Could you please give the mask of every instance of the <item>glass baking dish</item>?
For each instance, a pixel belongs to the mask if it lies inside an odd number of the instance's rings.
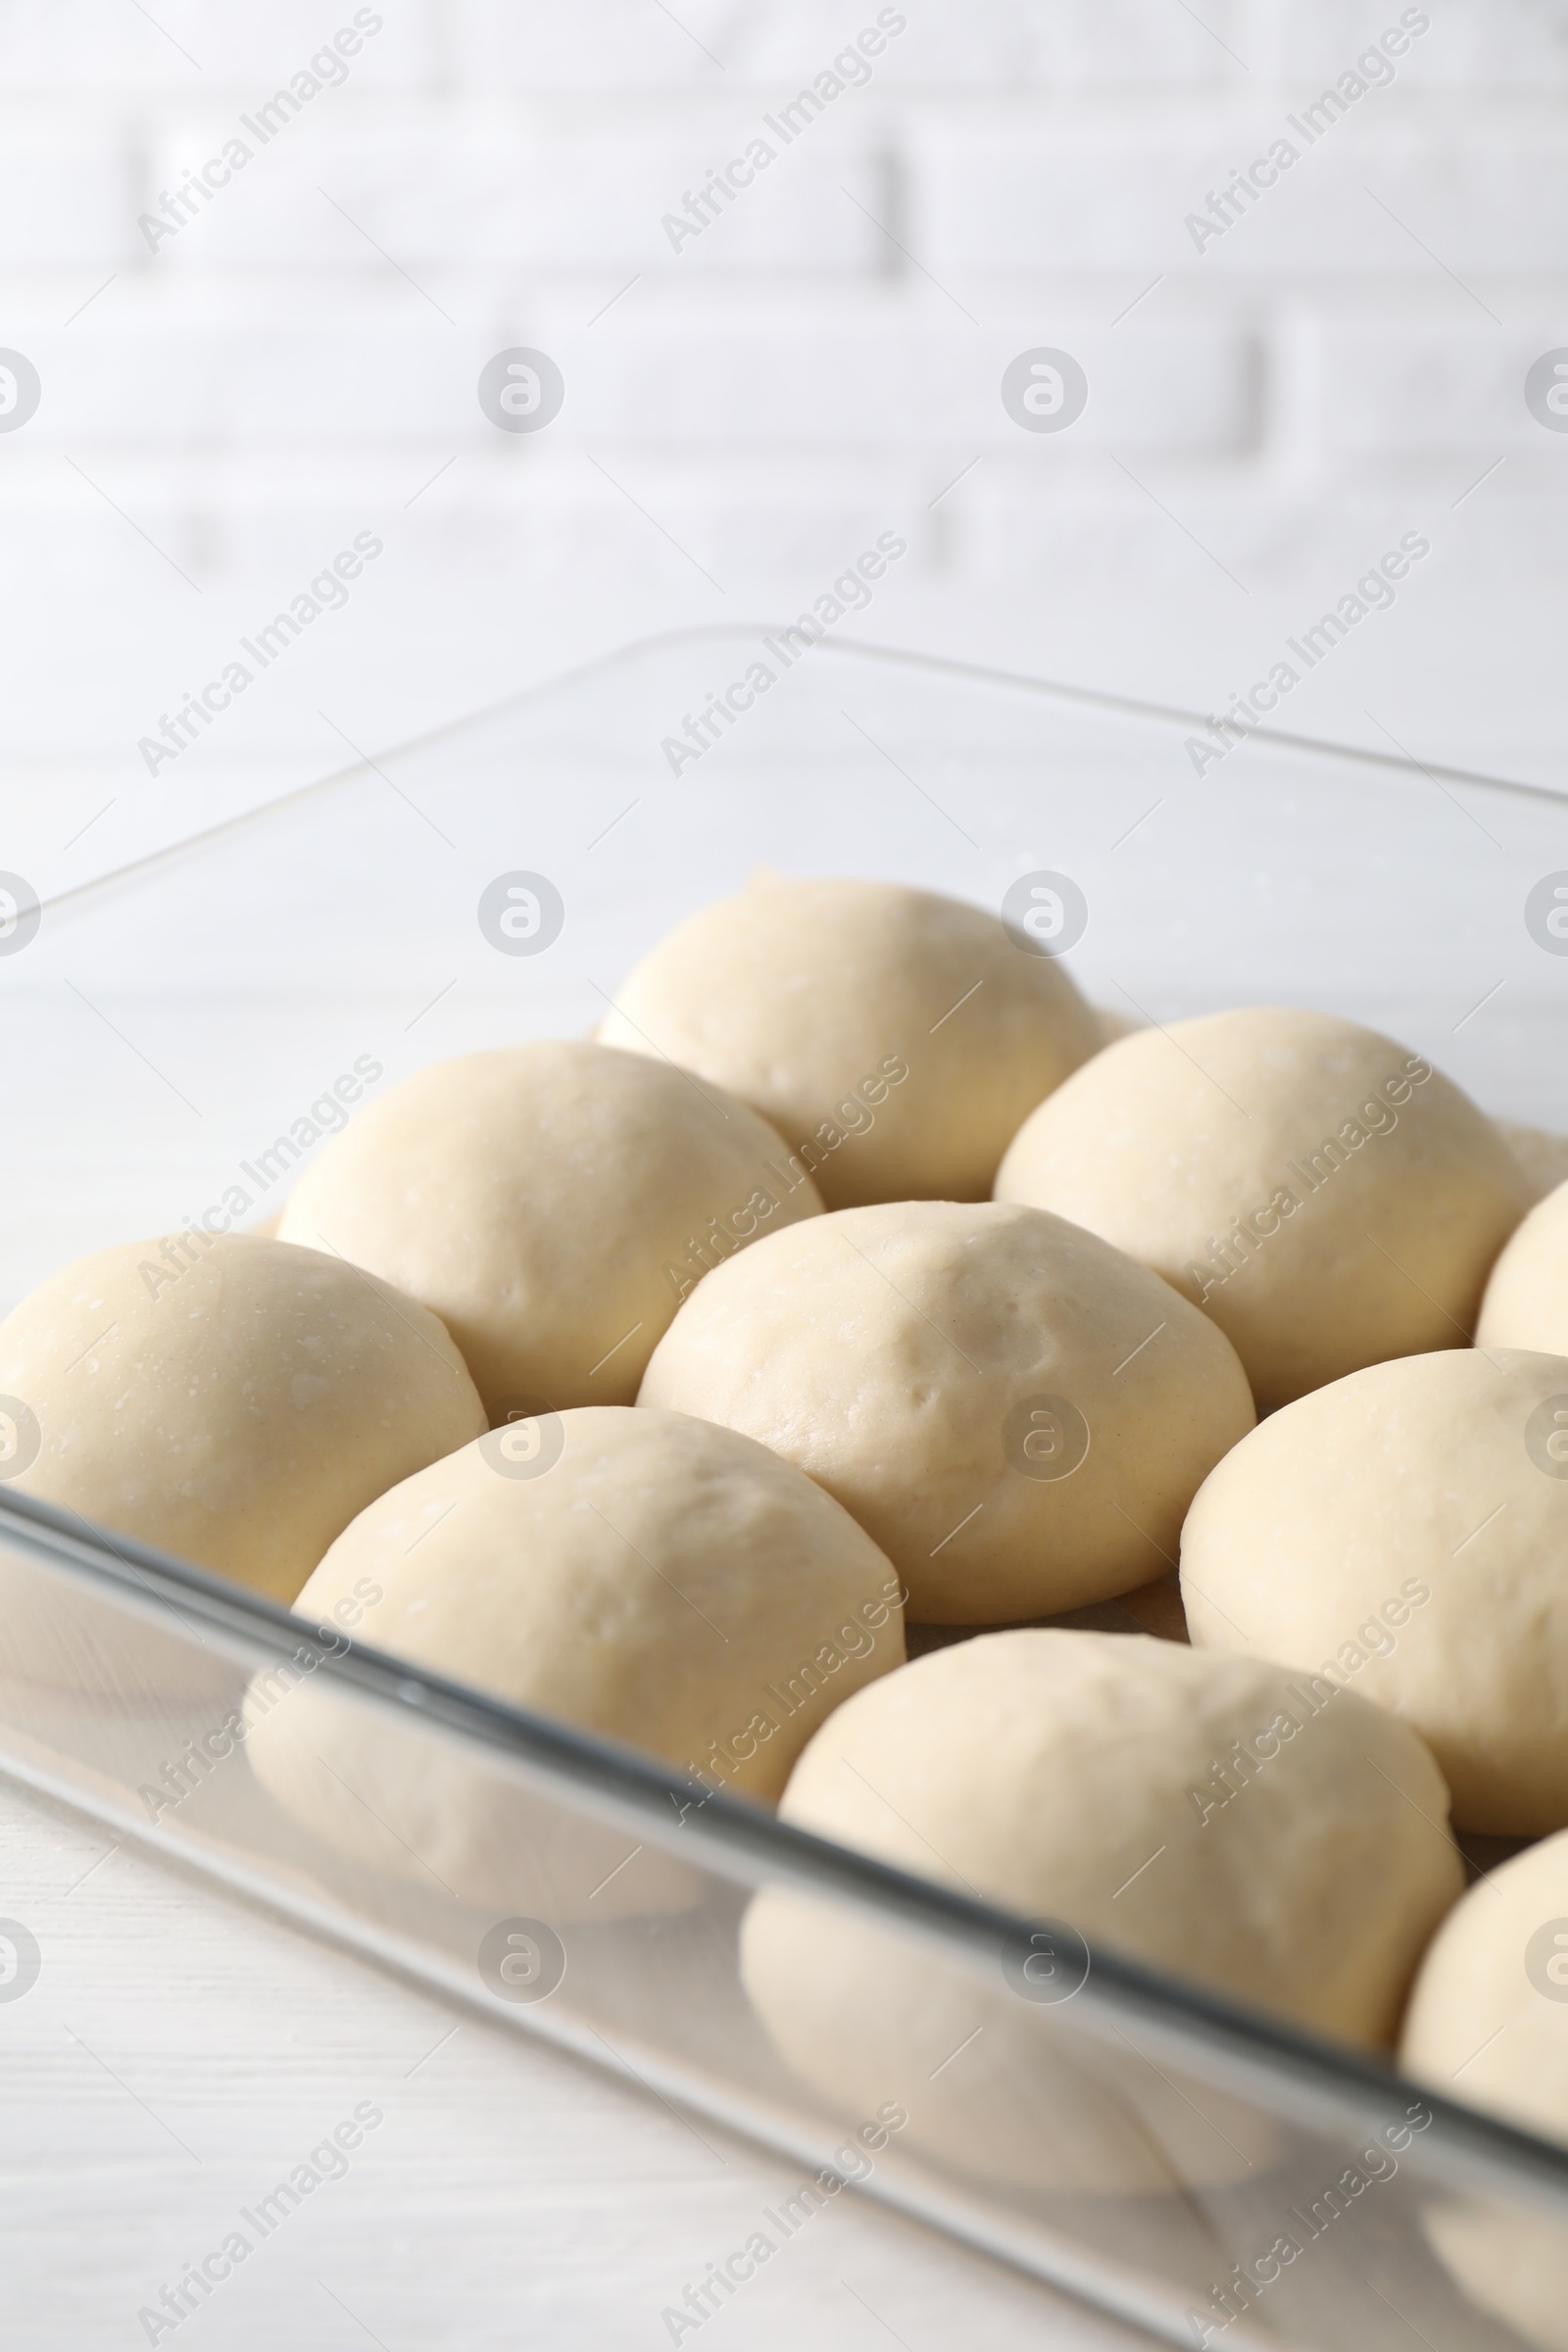
[[[0,1772],[503,2024],[546,2036],[809,2164],[814,2183],[760,2227],[770,2242],[850,2184],[1181,2344],[1507,2347],[1532,2309],[1568,2310],[1568,2154],[1328,2044],[1080,1943],[1067,1924],[1018,1920],[834,1848],[636,1755],[319,1634],[245,1592],[16,1496],[0,1482]],[[878,874],[997,906],[1020,876],[1068,878],[1087,913],[1069,963],[1094,1001],[1138,1022],[1246,1002],[1303,1002],[1368,1021],[1420,1050],[1497,1116],[1568,1129],[1553,1031],[1568,971],[1550,917],[1568,881],[1568,800],[1549,789],[1348,751],[912,658],[738,628],[656,640],[134,864],[65,848],[47,870],[12,878],[0,947],[12,1141],[0,1178],[0,1287],[6,1305],[72,1256],[190,1222],[263,1223],[342,1112],[333,1084],[347,1072],[374,1090],[446,1054],[597,1024],[624,969],[663,931],[755,868]],[[878,2081],[801,2055],[836,1972],[853,1965],[888,1986]],[[250,1771],[245,1740],[265,1715],[347,1792],[310,1831]],[[746,1919],[790,1920],[800,1973],[795,2030],[753,2009],[741,1969]],[[690,2288],[693,2331],[769,2256],[754,2241]],[[1158,1589],[1080,1620],[1173,1631],[1170,1592]],[[543,916],[516,936],[491,912],[515,885]]]

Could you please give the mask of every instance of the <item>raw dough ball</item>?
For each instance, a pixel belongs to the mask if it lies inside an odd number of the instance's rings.
[[[1488,1118],[1423,1059],[1376,1033],[1320,1013],[1279,1008],[1236,1010],[1138,1032],[1108,1047],[1032,1114],[1005,1154],[995,1196],[1051,1209],[1103,1236],[1201,1304],[1234,1342],[1263,1411],[1372,1362],[1467,1342],[1490,1265],[1529,1202],[1529,1184]]]
[[[1484,1296],[1476,1336],[1476,1346],[1489,1350],[1522,1348],[1568,1355],[1568,1182],[1547,1193],[1528,1214],[1495,1262]]]
[[[1536,1127],[1503,1120],[1494,1120],[1494,1125],[1524,1173],[1533,1200],[1542,1200],[1568,1178],[1568,1138]]]
[[[741,1103],[663,1062],[580,1041],[538,1041],[430,1065],[367,1104],[307,1169],[282,1215],[283,1240],[326,1247],[395,1282],[444,1318],[496,1423],[520,1407],[631,1403],[653,1346],[704,1270],[759,1234],[820,1212],[821,1201],[808,1177],[788,1168],[776,1133]]]
[[[837,1212],[768,1241],[709,1278],[685,1304],[650,1362],[639,1402],[700,1413],[759,1439],[809,1473],[855,1514],[902,1572],[911,1620],[981,1625],[1057,1612],[1138,1587],[1174,1559],[1182,1517],[1199,1482],[1254,1422],[1242,1366],[1221,1332],[1165,1285],[1088,1233],[1030,1207],[918,1201]]]
[[[781,1806],[782,1818],[951,1886],[966,1886],[1021,1916],[1065,1921],[1086,1937],[1331,2034],[1373,2044],[1392,2039],[1413,1968],[1433,1929],[1463,1890],[1462,1863],[1444,1834],[1448,1795],[1432,1755],[1406,1725],[1349,1693],[1316,1707],[1286,1668],[1257,1658],[1221,1658],[1149,1637],[1029,1629],[975,1638],[916,1660],[848,1703],[801,1756]]]
[[[113,1249],[73,1264],[37,1289],[0,1326],[0,1393],[24,1406],[21,1444],[36,1457],[11,1479],[15,1488],[288,1602],[349,1520],[391,1486],[467,1443],[486,1425],[481,1403],[458,1350],[438,1319],[386,1284],[321,1253],[249,1236],[204,1237],[191,1232]]]
[[[1526,2203],[1502,2206],[1482,2199],[1431,2207],[1422,2217],[1427,2236],[1455,2280],[1482,2310],[1500,2320],[1543,2352],[1568,2352],[1568,2237],[1559,2219],[1548,2219]]]
[[[691,1779],[694,1806],[708,1786],[773,1800],[805,1741],[841,1700],[905,1657],[898,1581],[884,1555],[847,1513],[807,1477],[750,1439],[682,1414],[597,1406],[539,1416],[492,1433],[386,1494],[340,1536],[298,1598],[297,1611],[419,1666],[656,1754]],[[514,1788],[481,1802],[466,1760],[411,1775],[374,1723],[328,1721],[303,1690],[256,1721],[247,1748],[261,1780],[321,1838],[397,1870],[399,1839],[464,1893],[491,1886],[495,1855],[506,1855]],[[617,1831],[572,1835],[553,1857],[537,1916],[607,1917],[618,1907],[645,1908],[663,1871],[656,1853],[626,1870],[624,1886],[585,1910],[591,1890],[635,1842]],[[383,1838],[360,1792],[389,1824]]]
[[[1560,1833],[1505,1861],[1470,1889],[1435,1936],[1416,1978],[1402,2034],[1400,2055],[1405,2068],[1437,2090],[1492,2112],[1524,2129],[1568,2144],[1568,1832]]]
[[[1472,1832],[1540,1836],[1568,1824],[1568,1358],[1521,1351],[1448,1350],[1373,1366],[1303,1398],[1261,1424],[1210,1475],[1195,1500],[1182,1535],[1182,1590],[1192,1641],[1207,1649],[1263,1653],[1346,1686],[1403,1716],[1430,1743],[1452,1790],[1455,1821]]]
[[[804,1743],[834,1705],[905,1657],[898,1582],[887,1559],[852,1517],[806,1476],[749,1438],[681,1413],[593,1406],[512,1424],[408,1479],[362,1513],[337,1540],[299,1596],[299,1612],[325,1617],[366,1579],[383,1590],[360,1628],[363,1640],[453,1678],[641,1747],[751,1796],[776,1799]]]
[[[1399,2053],[1406,2069],[1436,2090],[1465,2100],[1528,2131],[1568,2144],[1568,1838],[1565,1832],[1510,1859],[1473,1887],[1441,1928],[1417,1974]],[[1469,2204],[1440,2210],[1428,2223],[1435,2245],[1475,2301],[1517,2326],[1530,2340],[1557,2352],[1568,2346],[1568,2243],[1561,2226],[1532,2212]]]
[[[1155,2198],[1232,2182],[1278,2160],[1278,2133],[1259,2111],[1186,2074],[1162,2051],[1155,2065],[1139,2051],[1080,2031],[1070,1995],[1082,1978],[1082,1946],[1043,1924],[1024,1946],[999,1942],[992,1984],[961,1960],[838,1903],[773,1886],[756,1897],[741,1931],[742,1981],[776,2049],[848,2129],[907,2101],[908,2142],[949,2170],[956,2167],[992,2188]]]
[[[964,902],[886,883],[847,879],[791,880],[764,874],[742,894],[704,908],[661,943],[630,972],[599,1033],[606,1043],[641,1053],[660,1052],[730,1090],[769,1119],[835,1207],[903,1199],[984,1200],[1003,1152],[1023,1116],[1102,1044],[1099,1021],[1057,959],[1016,948],[998,915]]]
[[[1434,1760],[1406,1726],[1352,1696],[1317,1708],[1286,1670],[1257,1659],[1220,1659],[1145,1637],[1030,1630],[977,1638],[921,1657],[850,1700],[804,1751],[780,1808],[783,1819],[1037,1922],[1056,1921],[1106,1947],[1333,2034],[1373,2044],[1391,2036],[1420,1947],[1463,1886],[1459,1857],[1441,1832],[1447,1797]],[[1231,2105],[1194,2088],[1212,2125],[1199,2125],[1142,2058],[1098,2059],[1092,2038],[1067,2035],[1084,1963],[1058,1940],[1032,1970],[1003,1959],[994,1995],[919,1946],[788,1891],[759,1896],[743,1930],[743,1975],[753,2001],[797,2071],[860,2109],[902,2082],[920,2135],[996,2175],[1129,2187],[1242,2172]],[[1066,2082],[1069,2117],[1040,2091],[1042,2065]],[[942,2066],[979,2023],[988,2029],[971,2050]]]

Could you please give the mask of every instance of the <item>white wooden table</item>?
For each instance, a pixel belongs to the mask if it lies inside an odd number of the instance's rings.
[[[434,1999],[110,1840],[90,1824],[0,1787],[0,1915],[28,1927],[41,1949],[40,1974],[22,1998],[0,2001],[5,2261],[0,2334],[8,2352],[111,2352],[148,2342],[225,2352],[349,2352],[369,2342],[388,2352],[637,2352],[675,2340],[662,2312],[799,2184],[802,2171],[542,2046],[450,2014]],[[846,2194],[812,2218],[732,2303],[678,2340],[727,2352],[866,2352],[901,2343],[913,2352],[981,2345],[991,2352],[1131,2352],[1148,2340],[861,2198]],[[383,2117],[331,2178],[261,2238],[252,2222],[259,2202],[358,2108]],[[164,2293],[238,2230],[254,2249],[176,2324],[160,2313]]]

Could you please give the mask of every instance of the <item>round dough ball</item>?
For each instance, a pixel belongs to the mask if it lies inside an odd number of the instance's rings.
[[[359,1626],[360,1638],[452,1678],[632,1744],[755,1798],[776,1799],[806,1740],[844,1697],[905,1657],[898,1581],[886,1557],[847,1511],[801,1472],[747,1437],[682,1413],[587,1406],[493,1432],[381,1495],[340,1535],[299,1596],[298,1611],[327,1619],[364,1579],[382,1590]]]
[[[1062,1920],[1087,1938],[1344,2039],[1376,2044],[1392,2040],[1414,1966],[1433,1929],[1463,1891],[1462,1863],[1445,1834],[1448,1795],[1432,1754],[1406,1725],[1350,1693],[1314,1712],[1288,1670],[1262,1659],[1218,1657],[1149,1637],[1030,1629],[976,1638],[925,1655],[858,1695],[802,1754],[780,1808],[784,1819],[950,1886],[967,1886],[1024,1917]]]
[[[1444,1923],[1423,1959],[1410,1998],[1399,2048],[1403,2066],[1434,2088],[1491,2112],[1524,2129],[1568,2144],[1568,1832],[1560,1833],[1510,1858],[1474,1886]]]
[[[1253,1424],[1252,1399],[1233,1349],[1216,1327],[1157,1279],[1090,1234],[1046,1213],[1015,1205],[910,1202],[836,1212],[765,1242],[709,1278],[684,1305],[651,1359],[639,1402],[700,1413],[760,1440],[810,1474],[858,1518],[902,1572],[913,1621],[985,1625],[1057,1612],[1134,1589],[1173,1562],[1183,1514],[1201,1478]]]
[[[848,2130],[907,2103],[907,2142],[950,2172],[956,2167],[988,2187],[1090,2196],[1182,2197],[1190,2188],[1224,2186],[1274,2165],[1280,2153],[1279,2134],[1260,2111],[1187,2074],[1162,2054],[1156,2067],[1139,2052],[1073,2028],[1078,2014],[1069,1997],[1082,1972],[1081,1946],[1044,1925],[1026,1948],[999,1942],[992,1984],[957,1958],[847,1906],[774,1886],[756,1897],[742,1926],[741,1964],[746,1989],[777,2051]]]
[[[853,1518],[802,1473],[748,1438],[683,1414],[596,1406],[545,1415],[492,1433],[387,1493],[341,1535],[298,1597],[297,1612],[448,1677],[652,1752],[690,1778],[694,1806],[710,1787],[774,1800],[805,1741],[843,1699],[905,1657],[898,1577]],[[462,1758],[443,1773],[409,1775],[383,1732],[299,1690],[272,1711],[258,1707],[247,1749],[257,1775],[317,1836],[396,1870],[398,1840],[465,1893],[490,1886],[516,1791],[506,1784],[482,1800]],[[607,1902],[588,1895],[634,1842],[615,1830],[587,1839],[575,1832],[553,1857],[539,1916],[610,1917],[619,1904],[644,1909],[663,1867],[652,1853]],[[382,1839],[360,1792],[389,1824]]]
[[[1435,2089],[1482,2108],[1527,2131],[1568,2144],[1568,1832],[1511,1858],[1474,1886],[1444,1923],[1422,1962],[1407,2012],[1399,2054],[1405,2069]],[[1429,2219],[1429,2232],[1445,2261],[1474,2299],[1551,2352],[1568,2352],[1568,2243],[1561,2226],[1532,2212],[1472,2203],[1442,2209]]]
[[[113,1248],[70,1266],[38,1288],[0,1326],[0,1393],[25,1409],[9,1417],[31,1462],[11,1477],[14,1488],[288,1602],[349,1521],[388,1488],[469,1442],[486,1426],[482,1404],[456,1347],[438,1318],[383,1282],[322,1253],[250,1236],[205,1237],[192,1232]]]
[[[1303,1398],[1260,1424],[1211,1474],[1195,1499],[1182,1534],[1181,1585],[1192,1641],[1206,1648],[1268,1655],[1354,1690],[1402,1715],[1430,1743],[1452,1790],[1454,1818],[1467,1831],[1536,1837],[1568,1825],[1568,1358],[1521,1351],[1447,1350],[1373,1366]]]
[[[880,882],[761,876],[741,894],[709,906],[678,927],[633,968],[598,1034],[608,1044],[666,1055],[738,1096],[766,1117],[816,1180],[830,1208],[905,1199],[983,1200],[1018,1121],[1102,1044],[1098,1019],[1056,958],[1016,948],[998,915],[958,900]]]
[[[821,1212],[821,1200],[809,1178],[787,1164],[776,1134],[749,1108],[667,1064],[583,1041],[545,1041],[471,1054],[426,1067],[366,1105],[306,1170],[282,1215],[282,1240],[325,1247],[382,1275],[441,1315],[459,1345],[494,1423],[520,1409],[632,1402],[652,1348],[703,1272],[761,1233]]]
[[[1554,1354],[1568,1354],[1568,1182],[1547,1193],[1525,1218],[1496,1260],[1486,1289],[1476,1335],[1476,1347],[1490,1350],[1522,1348]]]
[[[1530,1202],[1529,1183],[1489,1119],[1429,1063],[1376,1033],[1326,1015],[1289,1008],[1239,1009],[1135,1033],[1108,1047],[1031,1114],[1008,1151],[997,1178],[996,1197],[1052,1209],[1105,1237],[1200,1304],[1233,1341],[1264,1412],[1369,1363],[1467,1342],[1490,1265]]]
[[[783,1819],[1037,1922],[1056,1922],[1106,1947],[1329,2034],[1371,2044],[1389,2038],[1423,1941],[1463,1886],[1458,1854],[1440,1833],[1447,1792],[1423,1743],[1396,1720],[1351,1696],[1316,1712],[1286,1671],[1258,1659],[1219,1659],[1146,1637],[1029,1629],[978,1638],[926,1655],[856,1695],[803,1752],[780,1809]],[[743,1975],[753,2002],[797,2072],[864,2114],[902,2082],[922,2137],[993,2177],[1130,2190],[1231,2178],[1264,2157],[1242,2110],[1194,2084],[1189,2107],[1145,2060],[1070,2033],[1083,1963],[1057,1940],[1031,1971],[1001,1958],[994,1993],[921,1945],[781,1889],[758,1897],[743,1929]],[[988,2030],[957,2057],[978,2023]]]
[[[654,1843],[563,1782],[534,1775],[426,1720],[417,1710],[373,1707],[318,1673],[307,1679],[282,1665],[253,1677],[241,1702],[241,1734],[252,1779],[274,1808],[270,1842],[335,1905],[428,1941],[435,1905],[440,1942],[448,1941],[454,1901],[474,1915],[470,1951],[503,1923],[542,1922],[558,1939],[572,1926],[593,1927],[691,1910],[713,1892],[714,1881],[700,1865]],[[333,1655],[346,1644],[343,1629],[331,1618],[316,1634]],[[588,1956],[583,1939],[571,1937],[566,1958],[578,1970]]]
[[[1525,2202],[1503,2206],[1485,2199],[1432,2206],[1421,2216],[1426,2235],[1456,2282],[1481,2310],[1499,2320],[1542,2352],[1568,2352],[1568,2236],[1558,2219],[1549,2219]]]

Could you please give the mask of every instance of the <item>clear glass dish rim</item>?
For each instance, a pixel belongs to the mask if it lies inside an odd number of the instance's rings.
[[[700,645],[749,642],[788,624],[772,622],[702,624],[635,638],[375,755],[367,756],[169,845],[86,880],[41,896],[43,912],[92,900],[248,830],[266,826],[314,798],[333,795],[393,760],[457,744],[467,731],[592,681],[650,655]],[[850,639],[824,639],[812,645],[812,657],[886,665],[917,675],[1033,697],[1153,728],[1206,730],[1215,719],[1195,710],[902,648]],[[1257,725],[1244,739],[1275,751],[1368,771],[1369,780],[1424,777],[1445,790],[1450,784],[1568,807],[1568,786],[1560,788]]]
[[[282,1662],[308,1642],[319,1651],[313,1679],[337,1684],[413,1724],[430,1722],[500,1758],[512,1759],[580,1802],[585,1794],[668,1835],[672,1805],[699,1866],[710,1853],[715,1875],[734,1877],[737,1865],[828,1900],[845,1901],[994,1968],[1004,1951],[1024,1948],[1041,1926],[785,1823],[763,1806],[717,1791],[694,1808],[691,1783],[640,1751],[418,1668],[361,1642],[336,1649],[316,1642],[310,1621],[229,1581],[0,1486],[0,1538],[68,1579],[97,1581],[144,1608],[150,1598]],[[1421,2151],[1430,2168],[1474,2193],[1479,2171],[1501,2195],[1521,2191],[1561,2217],[1568,2194],[1568,2149],[1450,2098],[1376,2057],[1336,2045],[1228,1998],[1096,1946],[1083,1994],[1108,2018],[1158,2030],[1273,2097],[1305,2102],[1322,2130],[1357,2126],[1418,2097],[1434,2118]],[[165,1859],[171,1847],[149,1833],[141,1842]],[[202,1870],[201,1856],[179,1847],[184,1864]]]

